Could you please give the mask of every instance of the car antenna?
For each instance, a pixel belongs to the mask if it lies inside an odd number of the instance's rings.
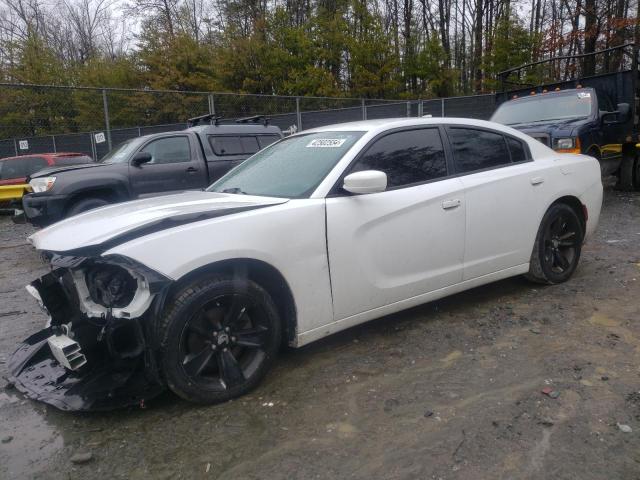
[[[268,126],[270,118],[266,115],[256,115],[254,116],[246,117],[235,119],[236,123],[257,123],[262,120],[264,126]]]
[[[216,116],[215,114],[205,114],[197,117],[189,118],[187,121],[189,127],[193,127],[207,123],[211,125],[219,125],[219,121],[224,117],[220,116]]]

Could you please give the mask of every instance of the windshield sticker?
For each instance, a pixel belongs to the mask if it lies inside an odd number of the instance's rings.
[[[345,143],[346,139],[314,139],[306,145],[306,148],[339,148]]]
[[[590,92],[578,92],[577,95],[579,99],[586,99],[591,97],[591,96]]]

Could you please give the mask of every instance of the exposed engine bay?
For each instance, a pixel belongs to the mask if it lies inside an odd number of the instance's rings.
[[[9,360],[9,370],[16,388],[32,399],[39,400],[64,410],[104,410],[139,404],[157,395],[166,388],[158,372],[156,359],[157,345],[153,321],[163,302],[170,283],[169,279],[124,257],[112,256],[97,259],[44,254],[51,263],[52,271],[26,287],[50,317],[45,328],[23,341]]]

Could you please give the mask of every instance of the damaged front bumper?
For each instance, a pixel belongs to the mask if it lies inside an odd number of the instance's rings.
[[[50,316],[46,327],[21,343],[8,362],[11,380],[20,391],[30,398],[44,402],[63,410],[105,410],[139,404],[161,393],[166,388],[158,369],[156,357],[158,349],[155,332],[155,320],[160,312],[171,281],[157,273],[122,257],[112,257],[96,259],[51,255],[52,271],[26,287]]]

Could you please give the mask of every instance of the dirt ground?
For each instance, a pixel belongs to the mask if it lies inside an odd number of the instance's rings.
[[[0,478],[89,478],[372,479],[640,479],[640,195],[607,190],[599,230],[584,248],[580,267],[572,280],[560,286],[541,287],[516,277],[372,322],[298,350],[285,351],[263,385],[248,396],[226,404],[208,407],[192,406],[168,393],[143,408],[96,414],[67,414],[26,399],[0,379]],[[17,342],[39,328],[46,319],[22,287],[44,271],[45,267],[24,239],[31,229],[0,219],[0,376],[6,375],[6,360]],[[80,465],[70,462],[73,454],[91,452],[90,462]],[[546,386],[560,393],[555,399],[540,392]]]

